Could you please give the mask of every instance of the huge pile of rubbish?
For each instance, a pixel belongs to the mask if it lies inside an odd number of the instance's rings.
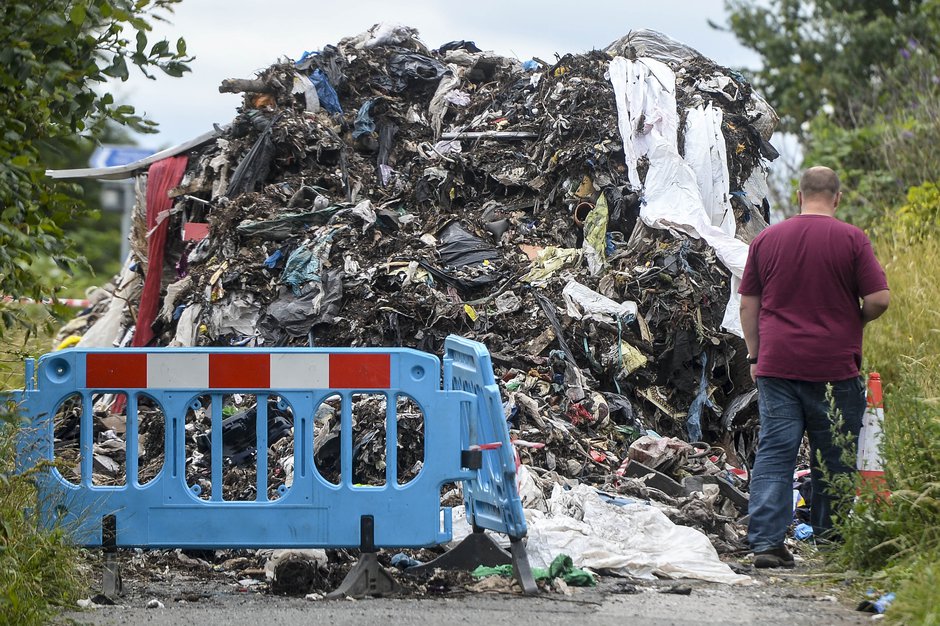
[[[219,91],[244,94],[233,122],[180,156],[185,164],[176,180],[139,176],[131,258],[112,284],[92,294],[94,305],[62,330],[62,336],[81,335],[80,346],[406,346],[440,355],[444,338],[452,332],[484,343],[491,352],[511,429],[530,474],[546,497],[556,483],[574,479],[619,491],[680,495],[620,470],[628,457],[676,482],[691,476],[718,476],[721,482],[741,489],[756,445],[756,402],[736,315],[735,288],[748,243],[767,221],[766,167],[776,154],[769,142],[777,117],[743,77],[654,31],[634,31],[602,50],[522,62],[481,50],[471,41],[455,41],[430,50],[410,27],[378,25],[364,33],[264,69],[256,77],[225,80]],[[289,413],[268,411],[288,424],[269,450],[271,493],[290,475]],[[382,473],[384,439],[355,442],[365,473]],[[147,318],[145,277],[160,276],[154,319]],[[170,203],[155,214],[147,193],[168,180]],[[251,399],[236,397],[227,417],[251,411]],[[209,430],[196,415],[191,454],[199,457],[198,437]],[[376,428],[358,426],[363,436],[380,430],[385,411],[375,410]],[[710,518],[734,519],[741,506]],[[190,464],[205,483],[207,465]],[[64,417],[57,434],[67,436]],[[162,231],[166,244],[153,245]]]

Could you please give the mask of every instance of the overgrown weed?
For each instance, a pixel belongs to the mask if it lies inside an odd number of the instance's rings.
[[[39,527],[36,517],[31,514],[38,502],[31,472],[17,475],[14,471],[17,432],[20,427],[18,414],[5,402],[0,407],[0,624],[44,624],[64,606],[74,606],[75,601],[88,586],[80,574],[80,549],[70,542],[66,532],[61,528],[47,530]],[[7,389],[23,386],[23,357],[27,354],[36,356],[48,350],[49,334],[21,329],[14,336],[6,335],[0,354],[0,388]]]
[[[898,595],[886,614],[889,624],[940,624],[940,434],[940,262],[940,237],[934,232],[913,242],[908,236],[891,234],[887,228],[875,240],[876,251],[885,268],[892,293],[892,305],[886,315],[866,328],[865,354],[867,368],[883,375],[885,415],[881,451],[889,497],[873,486],[860,485],[851,513],[837,521],[844,543],[827,557],[833,567],[860,571],[866,584]]]

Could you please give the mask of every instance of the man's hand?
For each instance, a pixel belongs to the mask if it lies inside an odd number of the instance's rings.
[[[753,382],[757,383],[756,382],[756,378],[757,364],[751,364],[750,367],[750,376]]]

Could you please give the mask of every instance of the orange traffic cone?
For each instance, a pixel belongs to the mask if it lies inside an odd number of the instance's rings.
[[[861,430],[859,434],[859,442],[857,456],[857,468],[861,476],[862,483],[871,486],[881,495],[885,497],[889,495],[886,485],[882,460],[880,454],[880,448],[884,415],[881,376],[875,372],[869,374],[868,385],[867,408],[863,418]]]

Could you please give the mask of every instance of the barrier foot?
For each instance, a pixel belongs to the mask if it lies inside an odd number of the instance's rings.
[[[351,569],[337,589],[326,595],[326,599],[341,599],[345,597],[360,598],[368,596],[381,596],[399,593],[401,589],[399,585],[384,568],[377,562],[377,556],[375,552],[363,552],[355,566]]]
[[[121,570],[117,552],[116,550],[111,550],[105,549],[104,556],[102,586],[102,591],[103,595],[109,598],[115,598],[123,593],[123,588],[121,576]]]
[[[511,553],[514,577],[516,581],[522,589],[525,595],[537,595],[539,590],[532,573],[525,546],[521,538],[511,538]]]
[[[512,563],[512,556],[498,545],[492,537],[481,530],[473,532],[463,539],[457,546],[431,561],[418,566],[410,567],[405,571],[409,574],[423,574],[438,569],[471,571],[480,565],[491,567]]]

